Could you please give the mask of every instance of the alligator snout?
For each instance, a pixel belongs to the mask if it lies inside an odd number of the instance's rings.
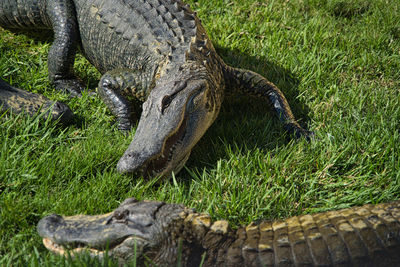
[[[146,160],[146,157],[138,153],[132,152],[128,152],[128,151],[124,153],[124,154],[120,159],[117,165],[117,171],[121,173],[128,173],[143,172],[143,168]]]
[[[64,220],[62,216],[56,214],[52,214],[45,217],[40,220],[38,224],[37,229],[39,233],[40,236],[45,237],[52,237],[58,228],[64,224]]]

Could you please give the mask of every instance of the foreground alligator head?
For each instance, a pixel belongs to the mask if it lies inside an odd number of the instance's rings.
[[[66,247],[71,255],[86,251],[92,256],[102,258],[105,254],[107,249],[109,254],[123,261],[135,257],[142,260],[147,256],[156,263],[163,263],[172,262],[176,260],[178,256],[178,246],[179,240],[174,238],[172,233],[177,234],[176,238],[182,234],[184,220],[192,211],[185,208],[182,205],[166,204],[162,202],[139,202],[132,198],[124,201],[114,212],[96,216],[82,215],[67,217],[62,217],[58,215],[51,215],[42,219],[38,225],[39,234],[43,237],[43,242],[47,248],[59,254],[66,255]],[[133,254],[136,249],[136,255]]]
[[[212,222],[209,215],[201,214],[177,204],[168,204],[161,202],[138,201],[134,199],[127,199],[112,213],[94,216],[84,215],[65,217],[51,215],[44,218],[38,223],[38,230],[46,247],[57,254],[66,255],[68,249],[70,256],[85,252],[94,257],[104,257],[106,252],[122,262],[135,258],[141,265],[145,260],[157,266],[175,266],[178,261],[184,266],[198,266],[203,259],[203,266],[272,266],[282,264],[286,266],[355,266],[400,266],[400,201],[384,204],[372,205],[290,218],[284,221],[253,223],[236,231],[231,230],[226,221]]]

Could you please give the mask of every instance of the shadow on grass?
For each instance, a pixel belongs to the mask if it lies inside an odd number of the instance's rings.
[[[250,56],[240,51],[217,47],[217,50],[220,55],[228,65],[239,68],[252,70],[260,74],[273,83],[282,91],[289,103],[295,117],[302,127],[306,126],[310,119],[307,115],[310,110],[305,104],[300,102],[296,99],[299,94],[298,88],[300,80],[296,77],[288,70],[274,63],[263,56]],[[266,104],[263,100],[254,98],[239,96],[244,104],[247,104],[245,98],[250,99],[250,105],[245,105],[248,108],[250,113],[258,111],[260,108],[271,110],[268,104]],[[233,102],[232,99],[226,98],[223,105],[229,107],[229,102]],[[251,115],[262,117],[266,114],[258,114],[256,113]],[[272,112],[268,113],[273,116]]]
[[[187,164],[188,168],[192,169],[196,168],[200,170],[207,166],[212,168],[216,168],[218,160],[228,158],[226,147],[235,152],[240,152],[246,154],[248,150],[259,149],[268,151],[285,145],[295,137],[287,134],[279,121],[271,110],[270,105],[261,99],[239,95],[226,97],[223,104],[218,118],[195,147]],[[304,104],[295,99],[298,95],[299,79],[293,75],[290,71],[275,64],[264,57],[257,57],[244,54],[240,51],[217,47],[217,51],[228,65],[244,69],[249,69],[262,75],[270,81],[277,85],[279,89],[283,92],[288,101],[296,119],[303,128],[310,130],[307,126],[310,120],[308,116],[309,108]],[[180,176],[185,178],[189,178],[191,174],[183,170]]]

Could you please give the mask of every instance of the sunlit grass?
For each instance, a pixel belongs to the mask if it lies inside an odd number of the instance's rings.
[[[218,119],[195,148],[184,170],[173,178],[157,182],[119,174],[115,168],[117,161],[131,141],[134,131],[127,137],[117,130],[110,112],[99,99],[86,94],[80,99],[70,99],[65,95],[54,91],[48,81],[46,57],[50,44],[31,41],[27,37],[3,31],[0,36],[0,76],[15,86],[66,102],[78,116],[73,125],[64,127],[42,122],[38,119],[6,114],[0,116],[0,265],[27,266],[74,264],[102,264],[87,259],[67,260],[53,256],[43,246],[35,228],[40,218],[51,213],[68,214],[109,212],[127,197],[178,202],[208,213],[215,219],[228,219],[233,225],[246,224],[253,220],[283,218],[294,215],[399,199],[400,193],[400,131],[400,4],[395,1],[332,0],[276,1],[202,1],[190,2],[201,18],[216,48],[227,63],[259,72],[278,85],[286,95],[295,115],[303,126],[315,132],[316,138],[310,143],[303,140],[290,140],[263,101],[236,97],[227,98]],[[79,55],[75,70],[89,85],[89,89],[94,90],[100,75]]]

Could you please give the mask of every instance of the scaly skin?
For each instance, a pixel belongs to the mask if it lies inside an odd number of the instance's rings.
[[[136,114],[133,114],[132,99],[143,101],[143,110],[133,141],[118,163],[117,168],[122,173],[139,173],[145,176],[168,176],[173,172],[177,173],[183,166],[188,158],[193,147],[217,117],[225,94],[239,92],[263,98],[270,104],[286,130],[298,137],[303,136],[309,139],[312,134],[302,128],[297,124],[286,100],[281,91],[263,77],[251,71],[236,69],[227,66],[217,54],[200,21],[190,7],[178,0],[26,0],[16,1],[0,0],[0,26],[16,31],[33,29],[40,30],[52,29],[54,33],[54,42],[48,55],[49,78],[57,89],[67,91],[74,95],[80,95],[82,87],[74,76],[72,68],[78,42],[82,47],[82,51],[90,62],[103,74],[98,87],[98,93],[117,118],[121,130],[129,130],[135,122]]]
[[[62,123],[67,124],[72,120],[73,114],[69,107],[62,103],[58,101],[54,102],[48,99],[41,95],[36,94],[29,92],[13,87],[1,79],[0,80],[0,110],[1,114],[9,110],[10,110],[14,113],[26,113],[32,115],[39,113],[44,113],[44,119],[47,119],[50,115],[50,119],[57,120]]]
[[[147,259],[156,266],[176,266],[179,257],[183,266],[198,266],[204,256],[204,266],[400,266],[400,201],[390,203],[357,207],[341,210],[293,217],[282,221],[253,223],[235,231],[231,229],[226,221],[212,221],[209,215],[198,213],[181,205],[147,201],[139,202],[133,199],[127,199],[113,212],[102,215],[83,215],[64,217],[57,215],[51,215],[44,218],[38,223],[38,230],[46,247],[56,253],[67,256],[67,246],[72,256],[84,252],[94,257],[103,257],[108,246],[108,253],[117,259],[122,263],[135,257],[141,267]]]

